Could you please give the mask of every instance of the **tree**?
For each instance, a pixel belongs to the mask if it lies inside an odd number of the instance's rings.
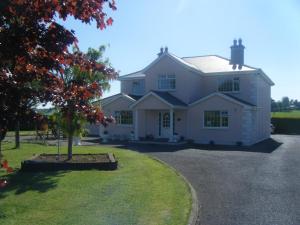
[[[288,110],[290,107],[290,101],[288,97],[283,97],[282,100],[282,106],[284,110]]]
[[[66,67],[74,65],[81,65],[81,70],[90,69],[93,65],[86,58],[79,54],[73,54],[67,49],[72,45],[78,45],[74,30],[68,30],[58,23],[58,18],[66,20],[68,16],[72,16],[76,19],[88,24],[95,20],[97,28],[103,29],[108,25],[112,25],[113,20],[103,11],[107,4],[112,10],[116,9],[114,0],[84,0],[80,1],[70,0],[54,0],[50,1],[40,0],[2,0],[0,3],[0,100],[10,95],[10,101],[1,102],[8,110],[6,112],[14,116],[17,125],[21,115],[29,110],[32,102],[38,101],[43,102],[51,101],[60,91],[63,87],[63,82],[57,74],[63,74]]]
[[[110,64],[108,60],[103,61],[103,53],[105,49],[102,45],[98,50],[89,48],[87,53],[85,54],[75,50],[74,55],[80,55],[86,59],[93,66],[88,69],[83,67],[81,63],[72,65],[72,66],[65,68],[65,72],[61,74],[58,74],[63,83],[63,87],[58,95],[54,98],[53,104],[60,109],[59,110],[65,124],[66,131],[68,138],[68,159],[72,159],[72,146],[74,134],[82,128],[84,121],[92,123],[101,123],[105,125],[113,120],[110,118],[106,118],[99,107],[92,104],[92,100],[102,95],[103,89],[107,89],[109,86],[109,81],[115,78],[117,74]]]

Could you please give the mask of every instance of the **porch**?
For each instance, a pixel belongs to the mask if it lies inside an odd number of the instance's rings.
[[[185,104],[173,96],[166,92],[154,92],[152,91],[143,97],[138,101],[132,105],[134,121],[134,136],[135,141],[139,141],[155,143],[176,143],[185,139],[186,135],[187,113]]]

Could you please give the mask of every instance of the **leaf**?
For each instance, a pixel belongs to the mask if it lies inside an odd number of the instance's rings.
[[[106,22],[108,26],[111,26],[113,24],[113,20],[110,16],[109,20],[108,18]]]

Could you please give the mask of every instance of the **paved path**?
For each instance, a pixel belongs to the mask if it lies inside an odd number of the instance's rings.
[[[268,141],[250,148],[240,151],[240,149],[225,149],[201,147],[185,149],[183,148],[171,148],[150,146],[146,147],[136,147],[140,151],[153,155],[173,166],[185,176],[191,183],[197,192],[200,208],[199,224],[208,225],[300,225],[300,136],[274,135],[272,141]]]

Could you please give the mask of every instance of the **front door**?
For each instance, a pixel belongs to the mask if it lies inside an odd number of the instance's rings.
[[[165,112],[159,112],[159,136],[162,138],[169,138],[170,134],[170,114],[171,113],[163,111]]]

